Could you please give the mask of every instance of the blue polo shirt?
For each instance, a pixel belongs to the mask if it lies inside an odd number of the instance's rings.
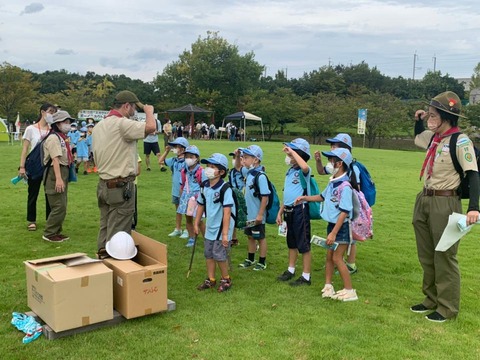
[[[206,184],[203,190],[203,194],[205,198],[205,204],[202,196],[197,197],[197,203],[205,206],[206,223],[205,238],[207,240],[213,241],[222,239],[221,229],[223,217],[223,211],[224,207],[230,207],[233,215],[236,211],[231,188],[229,188],[225,191],[223,204],[219,203],[220,194],[220,190],[224,183],[222,179],[213,187],[210,187],[209,183]],[[229,223],[228,238],[229,242],[232,238],[235,223],[232,216]]]
[[[250,170],[243,166],[241,169],[242,176],[246,179],[245,186],[245,200],[247,209],[248,219],[246,220],[255,220],[260,208],[261,203],[261,199],[255,196],[254,195],[254,181],[255,177],[258,172],[262,172],[263,166],[258,166],[257,168]],[[258,179],[258,183],[259,191],[261,196],[267,196],[271,193],[268,187],[267,177],[261,174]],[[266,212],[265,210],[262,222],[264,224],[266,221]]]
[[[341,212],[347,212],[350,218],[353,216],[353,204],[352,200],[353,192],[351,186],[345,186],[341,194],[339,194],[338,189],[339,185],[349,180],[348,174],[345,174],[340,177],[330,180],[327,186],[321,194],[324,200],[324,204],[321,211],[321,217],[326,221],[332,223],[336,223]],[[348,221],[348,217],[345,221]]]
[[[172,169],[172,196],[175,196],[180,197],[181,170],[185,167],[185,159],[183,158],[172,157],[172,158],[165,159],[164,164]]]
[[[198,169],[201,169],[201,174],[200,181],[203,182],[208,179],[205,174],[203,168],[198,164],[191,170],[189,170],[185,164],[186,173],[185,171],[186,181],[188,181],[188,186],[190,193],[199,193],[200,189],[201,183],[199,183],[197,177],[197,173]],[[185,185],[184,187],[184,191],[186,191],[187,187]],[[182,179],[180,179],[181,183],[181,185],[184,185],[182,181]]]
[[[88,139],[86,138],[79,139],[81,138],[79,138],[77,142],[77,147],[76,145],[77,151],[77,156],[80,157],[87,157],[89,156],[88,143]]]
[[[70,143],[71,147],[75,147],[71,145],[76,145],[80,136],[80,132],[77,130],[73,131],[68,132],[67,136],[70,138]]]
[[[309,185],[309,181],[311,174],[311,170],[309,166],[307,175],[303,173],[300,167],[290,167],[286,175],[284,184],[283,195],[283,204],[286,206],[293,206],[296,199],[300,196],[304,195],[304,189],[301,182],[300,177],[303,177],[308,189]]]

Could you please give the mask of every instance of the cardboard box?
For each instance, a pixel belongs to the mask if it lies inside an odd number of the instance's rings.
[[[132,230],[132,236],[138,249],[137,256],[131,260],[117,260],[110,258],[104,260],[105,265],[113,270],[113,282],[114,308],[127,319],[138,317],[167,310],[167,250],[166,245]]]
[[[90,258],[83,252],[55,257],[25,261],[27,284],[28,306],[47,324],[56,332],[80,327],[108,320],[113,319],[112,271],[101,262]]]

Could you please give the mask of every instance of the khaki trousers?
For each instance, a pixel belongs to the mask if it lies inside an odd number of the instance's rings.
[[[123,199],[124,187],[108,189],[105,181],[100,180],[97,187],[98,206],[100,210],[100,226],[97,241],[97,246],[98,250],[105,248],[106,241],[110,240],[113,235],[120,231],[124,231],[130,234],[132,225],[133,217],[135,210],[135,190],[134,181],[129,182],[126,186],[130,186],[131,196],[129,200]]]
[[[437,196],[424,196],[421,191],[417,196],[413,216],[413,223],[416,239],[418,258],[423,270],[423,279],[422,290],[425,296],[423,303],[428,309],[434,309],[446,318],[453,318],[459,313],[460,297],[460,272],[456,256],[459,244],[458,242],[445,252],[437,252],[435,249],[448,222],[449,215],[453,212],[462,213],[461,200],[456,196],[447,197]]]
[[[47,174],[44,187],[47,200],[51,210],[49,214],[45,225],[44,234],[45,236],[49,236],[61,233],[64,220],[66,216],[67,208],[67,194],[68,190],[69,168],[66,166],[60,166],[61,176],[65,186],[65,190],[61,193],[56,193],[55,186],[56,179],[53,167],[50,167]]]

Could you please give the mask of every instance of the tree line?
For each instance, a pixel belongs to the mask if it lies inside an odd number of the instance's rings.
[[[273,76],[263,76],[265,67],[256,62],[254,52],[240,54],[237,46],[230,44],[216,32],[207,32],[206,37],[200,37],[174,61],[168,65],[150,82],[130,78],[124,75],[100,75],[90,71],[82,75],[62,69],[38,74],[7,63],[0,64],[0,116],[14,122],[18,111],[23,119],[36,120],[40,103],[47,102],[60,105],[74,115],[81,109],[108,110],[117,91],[125,89],[135,92],[142,101],[153,104],[158,113],[190,103],[215,112],[215,121],[218,126],[225,116],[238,111],[248,111],[263,118],[267,138],[283,133],[286,127],[304,129],[308,134],[312,142],[318,142],[322,137],[331,135],[340,130],[355,133],[357,123],[357,111],[361,108],[368,109],[366,136],[369,147],[373,146],[377,139],[411,135],[411,118],[415,108],[426,107],[424,102],[445,90],[455,91],[466,105],[468,97],[463,86],[452,77],[439,71],[429,72],[420,80],[385,76],[375,67],[371,67],[365,62],[349,65],[323,66],[298,78],[287,78],[283,71],[279,71]],[[480,128],[480,105],[469,105],[464,108],[468,119],[460,124],[464,129],[474,125]],[[480,63],[473,71],[471,82],[473,88],[480,87]]]

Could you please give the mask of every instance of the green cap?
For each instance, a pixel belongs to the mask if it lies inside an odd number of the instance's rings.
[[[140,109],[138,110],[143,110],[144,106],[144,104],[140,102],[138,98],[133,92],[126,90],[119,92],[115,97],[114,103],[116,104],[133,103]]]
[[[459,117],[466,118],[465,116],[460,115],[461,109],[462,108],[461,101],[457,94],[451,91],[446,91],[434,97],[428,104],[430,106],[448,113],[459,116]]]

